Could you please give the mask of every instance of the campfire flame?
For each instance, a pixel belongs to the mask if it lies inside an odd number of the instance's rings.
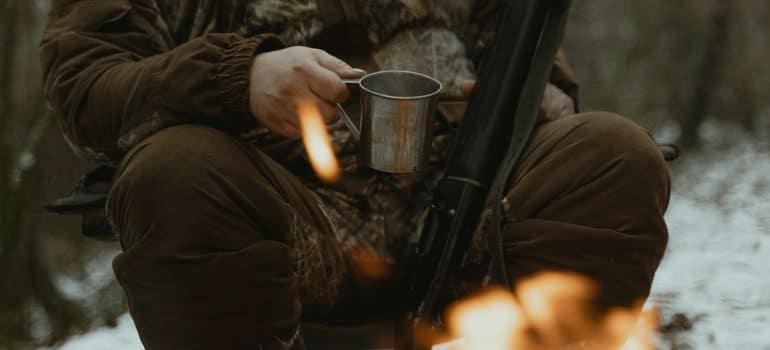
[[[450,327],[453,337],[463,338],[462,349],[467,350],[475,350],[514,349],[516,344],[516,335],[523,332],[526,324],[522,311],[511,294],[504,291],[495,289],[460,303],[449,310]]]
[[[333,150],[330,138],[320,113],[317,107],[311,103],[307,102],[300,102],[298,110],[302,137],[305,148],[314,171],[321,180],[327,183],[333,183],[339,180],[341,173],[339,164]]]
[[[616,308],[603,315],[596,314],[590,307],[590,302],[598,290],[595,284],[582,276],[564,273],[544,273],[523,281],[515,289],[515,295],[502,289],[493,289],[456,303],[447,311],[450,338],[461,339],[441,348],[456,350],[588,349],[595,350],[653,350],[658,317],[656,309],[641,312],[641,306],[626,309]]]

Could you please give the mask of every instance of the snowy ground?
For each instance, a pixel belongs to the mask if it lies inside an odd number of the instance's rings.
[[[667,347],[674,349],[770,349],[770,257],[770,155],[770,141],[764,141],[725,146],[725,139],[748,139],[736,131],[726,131],[721,126],[709,125],[704,132],[705,143],[702,151],[683,155],[683,159],[672,165],[674,173],[673,193],[667,217],[670,233],[670,241],[667,253],[657,274],[650,302],[660,306],[663,312],[663,326],[669,328],[666,338]],[[97,329],[85,335],[72,338],[58,350],[138,350],[142,348],[130,317],[125,315],[120,318],[117,327]]]
[[[92,331],[84,335],[74,337],[62,346],[57,348],[57,350],[142,350],[144,349],[140,341],[132,320],[128,313],[119,318],[117,326],[113,328],[103,328]]]
[[[685,155],[683,161],[675,166],[674,192],[667,216],[670,233],[670,240],[667,253],[656,276],[651,302],[660,306],[664,312],[664,320],[669,322],[677,312],[687,317],[687,321],[672,326],[683,331],[670,337],[675,349],[770,349],[770,238],[770,141],[765,141],[724,146],[723,142],[726,137],[744,139],[748,137],[735,131],[727,133],[712,125],[706,130],[705,152]],[[715,151],[727,148],[723,153]]]

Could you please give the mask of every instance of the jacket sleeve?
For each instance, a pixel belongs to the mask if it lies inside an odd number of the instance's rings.
[[[253,56],[260,52],[277,49],[283,46],[278,38],[269,34],[246,38],[233,34],[208,34],[176,46],[153,0],[53,0],[39,52],[43,72],[45,93],[60,120],[67,140],[88,157],[106,161],[114,159],[145,136],[168,124],[192,122],[208,124],[232,132],[244,131],[255,124],[248,110],[248,76]]]
[[[569,96],[571,97],[574,103],[576,111],[579,111],[579,93],[578,85],[574,77],[574,74],[562,50],[560,50],[557,55],[549,81],[563,91]]]

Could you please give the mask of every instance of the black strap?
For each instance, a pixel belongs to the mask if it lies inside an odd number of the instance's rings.
[[[509,147],[493,183],[487,201],[491,206],[490,219],[490,226],[487,232],[487,241],[492,259],[491,264],[491,276],[494,282],[507,287],[511,286],[505,263],[502,233],[502,201],[514,170],[529,141],[537,121],[539,106],[559,48],[563,40],[567,20],[570,1],[565,0],[563,7],[549,10],[542,25],[542,32],[538,46],[517,107],[516,118]],[[507,220],[515,220],[514,217]]]

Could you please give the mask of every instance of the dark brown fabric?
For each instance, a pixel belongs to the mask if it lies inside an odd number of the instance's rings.
[[[579,111],[579,89],[571,67],[569,64],[563,51],[560,50],[557,55],[552,72],[550,76],[549,81],[572,98],[576,111]]]
[[[114,260],[115,272],[128,297],[130,308],[143,341],[148,349],[241,348],[274,342],[277,335],[285,339],[294,333],[303,313],[313,313],[320,307],[316,295],[324,295],[334,300],[324,310],[333,317],[335,309],[345,303],[363,307],[369,304],[390,304],[393,293],[364,296],[353,286],[363,284],[355,273],[362,266],[350,265],[352,250],[340,248],[347,238],[334,233],[322,201],[296,178],[257,149],[210,127],[187,125],[168,128],[147,139],[125,158],[109,198],[108,211],[125,251]],[[509,206],[505,227],[506,257],[515,280],[539,271],[563,270],[587,274],[603,288],[599,305],[627,305],[646,295],[668,239],[662,216],[668,202],[669,180],[664,162],[647,132],[623,118],[606,113],[589,113],[550,122],[539,127],[524,157],[514,185],[506,199]],[[292,222],[297,218],[311,227],[308,231]],[[333,271],[342,272],[342,281],[334,282]],[[307,250],[320,249],[321,254],[304,256]]]
[[[45,81],[45,93],[60,120],[65,136],[73,147],[82,157],[101,163],[117,163],[124,153],[153,133],[168,126],[191,122],[210,125],[235,134],[245,133],[258,126],[248,112],[247,91],[250,64],[255,54],[289,45],[335,42],[333,54],[348,58],[351,52],[359,54],[362,46],[375,50],[373,60],[382,64],[364,68],[413,68],[436,76],[445,82],[445,93],[457,95],[457,84],[464,79],[472,79],[472,58],[490,37],[495,19],[494,2],[450,1],[433,5],[421,0],[383,0],[359,2],[355,0],[224,0],[220,1],[176,0],[53,0],[40,47],[40,59]],[[576,85],[565,60],[560,58],[556,62],[552,81],[576,100]],[[351,35],[340,35],[347,30],[366,36],[369,43],[345,43]],[[403,44],[408,42],[420,36],[418,47],[433,52],[432,56]],[[272,147],[287,140],[270,140],[270,144],[261,146]],[[438,67],[440,71],[432,71],[424,67]],[[438,52],[446,57],[433,57]]]
[[[427,39],[444,57],[433,57],[413,67],[440,67],[432,73],[451,84],[472,75],[471,59],[478,53],[494,21],[493,5],[449,0],[438,9],[421,0],[325,0],[259,1],[53,0],[40,51],[46,93],[61,122],[66,137],[84,157],[100,162],[122,162],[108,201],[108,214],[124,250],[114,261],[115,274],[124,290],[144,344],[150,349],[176,349],[301,347],[300,319],[376,314],[391,305],[393,270],[372,281],[371,272],[395,265],[396,252],[417,228],[425,201],[452,139],[448,123],[437,125],[431,162],[434,171],[402,177],[384,177],[358,164],[356,143],[341,124],[330,126],[334,147],[344,167],[345,180],[335,187],[321,185],[310,174],[299,143],[257,126],[247,109],[248,73],[255,54],[289,45],[311,42],[328,28],[350,25],[369,40],[373,65],[401,67],[425,56],[422,51],[408,49]],[[665,166],[645,131],[618,117],[593,113],[547,123],[538,129],[508,200],[513,209],[506,224],[507,258],[516,279],[542,269],[576,270],[596,279],[604,289],[600,303],[623,304],[645,295],[667,240],[662,215],[668,196],[668,179]],[[563,58],[558,59],[550,80],[577,100],[577,87]],[[248,143],[236,136],[251,130]]]
[[[293,267],[294,257],[290,234],[295,216],[327,234],[332,234],[311,194],[289,173],[254,148],[245,149],[240,141],[212,128],[192,125],[184,125],[166,129],[147,139],[126,156],[108,199],[107,212],[120,237],[124,251],[114,261],[113,266],[118,280],[125,291],[131,312],[144,344],[149,349],[235,349],[254,348],[271,343],[279,336],[288,339],[296,330],[301,310]]]
[[[187,122],[203,123],[234,132],[242,132],[256,126],[246,106],[249,67],[253,56],[259,52],[283,47],[280,40],[268,34],[245,38],[235,34],[207,34],[176,46],[153,0],[113,0],[109,1],[77,0],[55,0],[48,18],[40,49],[40,58],[45,80],[45,93],[60,119],[65,136],[83,156],[101,162],[112,162],[145,137],[166,126]]]
[[[551,270],[576,272],[593,279],[600,288],[598,306],[630,306],[648,295],[655,271],[667,245],[668,233],[663,217],[669,201],[670,181],[666,165],[659,150],[647,132],[628,120],[610,113],[595,112],[581,114],[546,123],[537,129],[530,146],[522,159],[512,190],[506,198],[510,210],[504,229],[509,270],[515,281],[538,272]]]

